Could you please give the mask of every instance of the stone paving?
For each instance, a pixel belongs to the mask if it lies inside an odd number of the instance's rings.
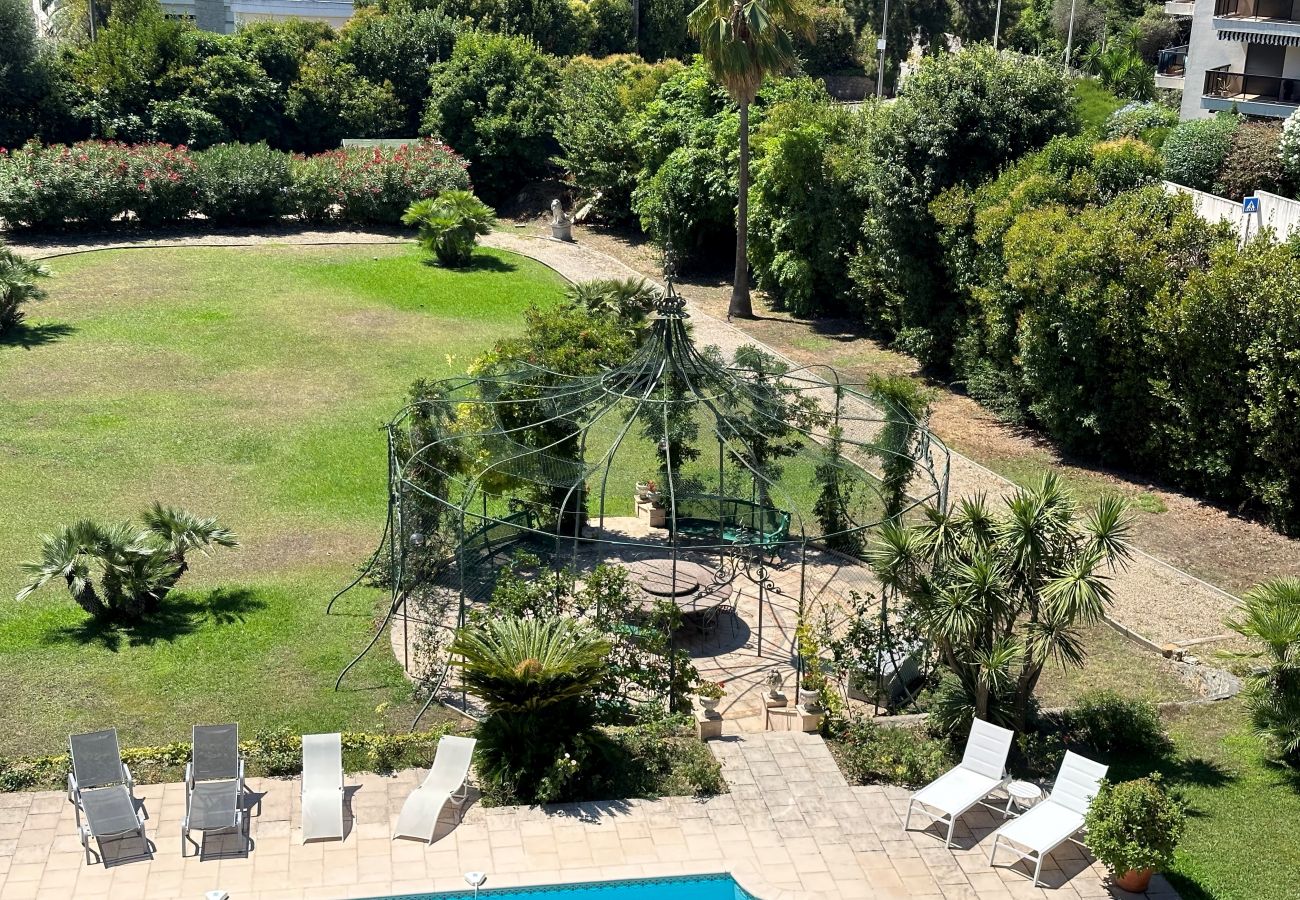
[[[231,838],[210,837],[202,855],[181,859],[179,829],[185,798],[180,783],[140,787],[154,858],[88,866],[76,835],[72,808],[63,792],[0,794],[0,900],[196,899],[212,888],[228,892],[231,900],[320,900],[464,889],[463,872],[486,871],[490,887],[728,872],[761,900],[819,900],[863,898],[886,900],[1070,900],[1138,896],[1109,889],[1079,848],[1067,843],[1044,866],[1045,888],[1032,888],[1025,866],[989,868],[986,838],[1001,816],[980,807],[958,826],[954,850],[945,849],[936,829],[903,833],[901,823],[909,793],[894,787],[848,787],[821,738],[788,731],[738,735],[712,742],[732,792],[708,799],[677,798],[533,807],[484,808],[471,801],[460,824],[448,814],[431,845],[389,837],[404,798],[423,779],[422,769],[390,776],[348,776],[348,834],[343,842],[300,842],[298,780],[251,779],[250,788],[261,796],[261,811],[252,820],[253,849],[245,855]],[[1178,900],[1159,877],[1147,895],[1152,900]]]

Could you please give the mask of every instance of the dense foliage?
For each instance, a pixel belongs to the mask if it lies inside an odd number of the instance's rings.
[[[1163,870],[1172,865],[1175,850],[1185,830],[1186,814],[1183,805],[1166,790],[1158,774],[1141,779],[1115,784],[1105,782],[1093,800],[1086,816],[1086,844],[1093,854],[1117,875],[1148,869]]]
[[[1268,741],[1276,754],[1293,766],[1300,767],[1300,578],[1279,578],[1253,587],[1243,597],[1241,606],[1226,624],[1250,643],[1250,649],[1233,656],[1252,665],[1244,693],[1245,704],[1255,731]]]
[[[1195,189],[1211,192],[1215,190],[1218,173],[1232,147],[1234,136],[1240,125],[1240,119],[1233,113],[1223,112],[1213,117],[1204,119],[1190,119],[1177,126],[1167,137],[1162,148],[1165,157],[1164,178]]]
[[[143,225],[176,225],[197,212],[219,223],[261,224],[285,215],[298,215],[310,221],[339,220],[360,224],[396,224],[406,207],[418,200],[470,186],[464,161],[443,145],[430,141],[393,148],[357,148],[298,158],[262,145],[227,144],[195,152],[183,146],[90,141],[68,146],[28,145],[0,155],[0,216],[9,226],[48,230],[105,227],[136,222]]]
[[[952,512],[930,511],[927,521],[917,525],[885,524],[866,554],[884,589],[902,593],[922,635],[933,646],[946,673],[944,710],[932,710],[932,721],[947,732],[964,732],[972,716],[1023,730],[1029,720],[1036,685],[1049,660],[1081,666],[1085,657],[1076,629],[1101,620],[1112,598],[1108,575],[1128,560],[1128,522],[1123,501],[1107,496],[1084,515],[1056,478],[1048,476],[1037,487],[1015,491],[995,513],[980,496],[961,501]]]
[[[50,275],[45,267],[18,254],[8,247],[0,245],[0,338],[12,332],[23,323],[25,316],[24,305],[44,299],[45,293],[38,280]]]

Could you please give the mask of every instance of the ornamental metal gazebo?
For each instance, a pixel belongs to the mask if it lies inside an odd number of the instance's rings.
[[[767,593],[779,591],[803,610],[810,553],[860,559],[872,528],[919,515],[922,507],[947,503],[949,453],[923,420],[885,390],[845,382],[827,365],[793,366],[753,346],[741,345],[728,355],[716,346],[697,347],[685,305],[669,278],[634,354],[619,366],[577,376],[518,361],[433,383],[388,424],[388,518],[379,550],[361,575],[329,604],[369,574],[391,588],[391,603],[370,644],[339,676],[337,684],[393,624],[394,645],[408,671],[419,669],[430,682],[430,700],[445,692],[449,672],[444,658],[412,663],[422,652],[412,634],[451,631],[465,624],[469,610],[489,597],[498,574],[521,549],[547,566],[576,572],[604,560],[639,566],[640,585],[649,593],[712,609],[741,584],[757,597],[755,654],[783,650],[762,642]],[[772,575],[783,572],[781,589]]]

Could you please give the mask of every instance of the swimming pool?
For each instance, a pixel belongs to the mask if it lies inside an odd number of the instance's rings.
[[[705,875],[552,885],[517,888],[481,888],[478,893],[480,900],[603,900],[707,900],[758,900],[743,890],[728,873]],[[473,890],[451,892],[403,895],[373,900],[473,900]]]

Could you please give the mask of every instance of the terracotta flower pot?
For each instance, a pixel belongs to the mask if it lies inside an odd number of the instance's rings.
[[[1146,890],[1155,870],[1151,868],[1130,870],[1120,875],[1115,876],[1116,885],[1127,892],[1140,893]]]

